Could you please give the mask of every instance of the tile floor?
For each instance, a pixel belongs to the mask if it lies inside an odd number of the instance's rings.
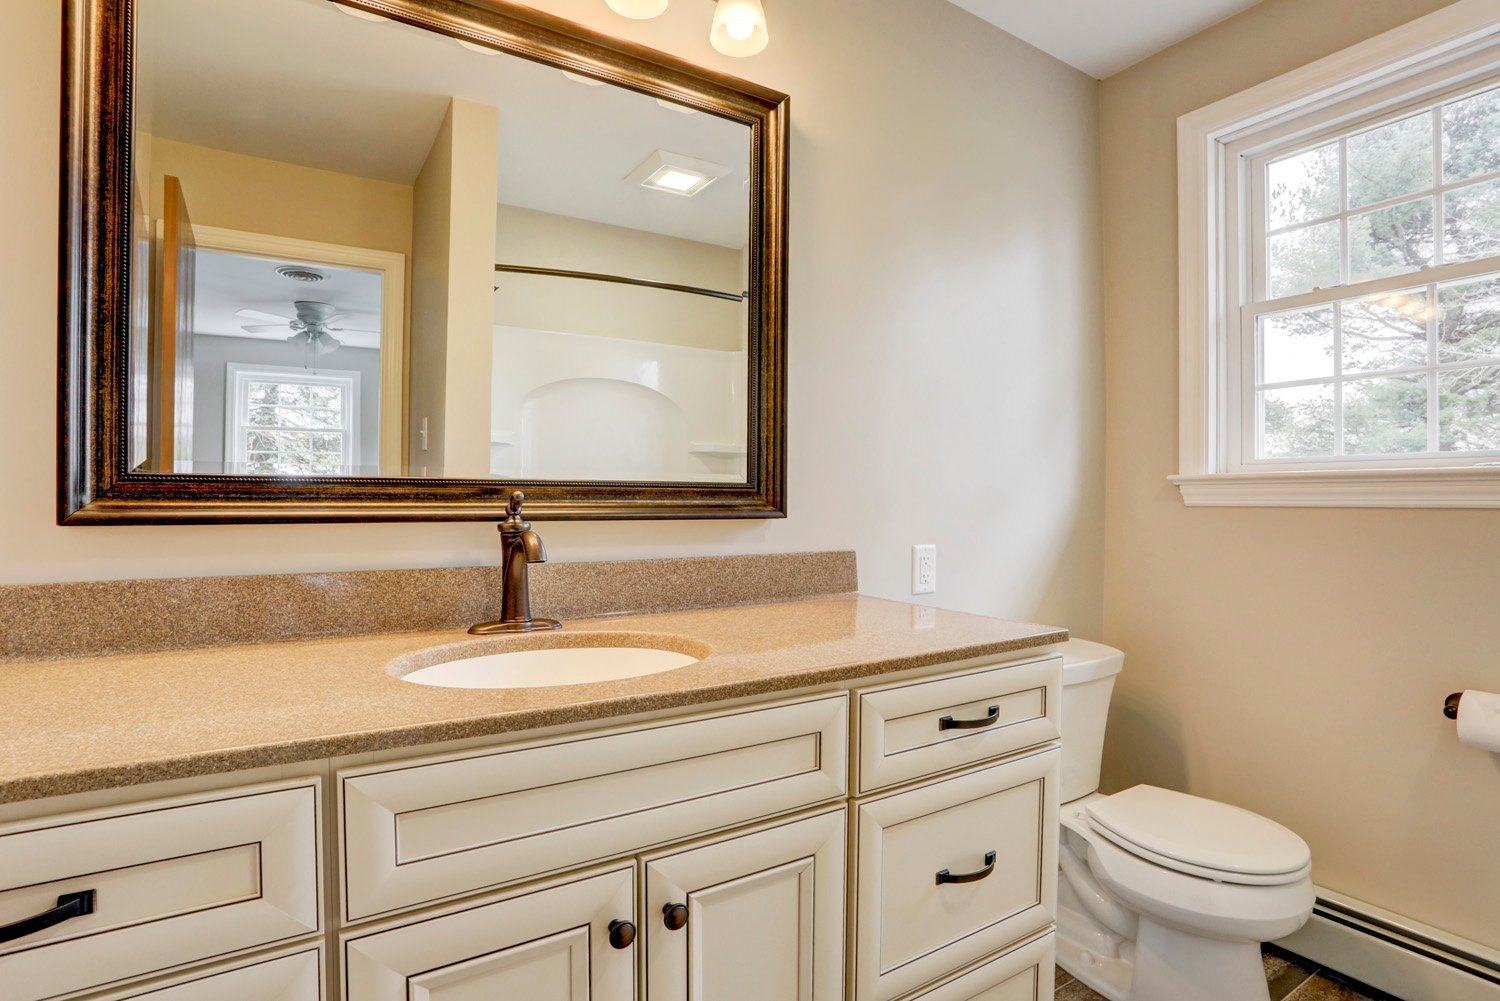
[[[1387,994],[1351,981],[1331,971],[1321,970],[1306,960],[1268,945],[1263,949],[1263,962],[1272,1001],[1401,1001]],[[1056,1001],[1105,1001],[1102,997],[1058,967],[1056,971]]]

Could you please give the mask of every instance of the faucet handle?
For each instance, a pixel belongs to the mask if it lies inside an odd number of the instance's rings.
[[[516,490],[510,494],[507,503],[507,517],[499,526],[499,531],[506,533],[517,533],[530,530],[531,526],[522,516],[522,509],[525,499],[524,491]]]

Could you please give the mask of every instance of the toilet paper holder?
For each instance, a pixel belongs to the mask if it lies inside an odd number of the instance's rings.
[[[1459,713],[1459,708],[1463,692],[1449,694],[1445,701],[1443,709],[1443,715],[1450,720],[1457,720]]]

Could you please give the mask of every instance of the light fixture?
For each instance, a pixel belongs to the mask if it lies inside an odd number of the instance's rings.
[[[468,50],[487,56],[496,56],[501,54],[499,50],[474,42],[464,39],[455,39],[459,45]]]
[[[390,20],[385,16],[337,2],[337,0],[330,0],[333,6],[342,13],[363,20],[373,22],[382,22]]]
[[[627,176],[626,181],[653,190],[680,196],[691,197],[701,192],[719,178],[732,173],[732,168],[665,150],[657,150]]]
[[[562,75],[571,81],[580,84],[593,87],[602,86],[606,83],[604,81],[566,70],[562,70]]]
[[[669,0],[606,0],[606,4],[610,9],[623,16],[634,19],[651,19],[663,13],[667,8]]]
[[[710,44],[720,53],[735,57],[753,56],[766,48],[769,38],[765,14],[761,0],[713,0],[716,6],[710,32]],[[610,9],[623,16],[640,20],[655,18],[666,10],[669,0],[604,0]]]
[[[710,41],[713,48],[723,54],[735,57],[744,57],[757,54],[765,48],[769,39],[765,16],[761,0],[718,0],[710,32]]]
[[[693,108],[661,98],[656,98],[656,103],[663,109],[686,115],[696,114],[698,110]]]

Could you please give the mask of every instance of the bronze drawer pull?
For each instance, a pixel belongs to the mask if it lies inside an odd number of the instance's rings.
[[[73,918],[93,913],[95,909],[96,891],[91,889],[62,895],[57,898],[57,906],[50,910],[0,927],[0,942],[7,942],[33,934]]]
[[[990,726],[997,722],[999,718],[1000,710],[998,705],[991,705],[986,716],[980,719],[970,720],[956,720],[951,715],[941,717],[938,722],[940,731],[952,729],[977,729]]]
[[[936,884],[940,885],[948,883],[968,883],[982,880],[991,874],[994,869],[997,855],[996,851],[988,851],[984,857],[984,865],[982,869],[967,873],[953,874],[947,869],[939,870],[936,874]]]

